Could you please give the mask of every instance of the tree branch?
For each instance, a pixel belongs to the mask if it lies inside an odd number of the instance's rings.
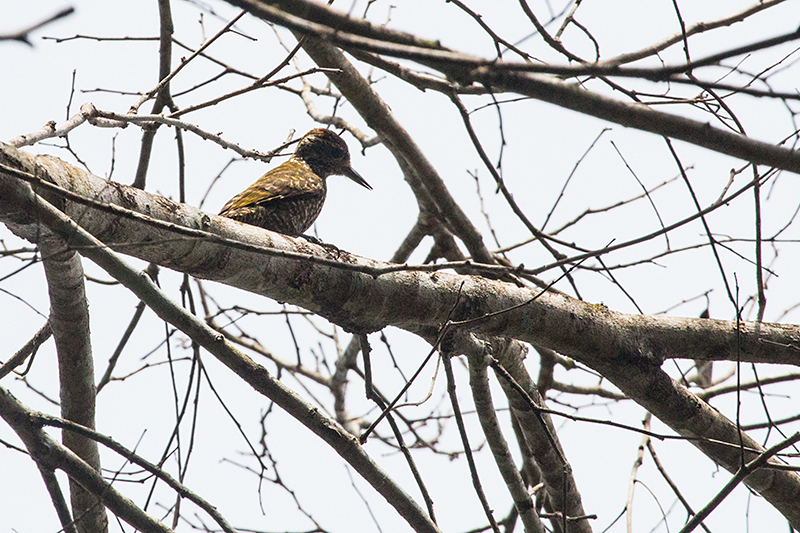
[[[304,35],[311,35],[343,47],[373,52],[395,57],[410,59],[439,71],[463,85],[480,84],[500,92],[510,92],[529,96],[567,109],[629,127],[677,139],[756,164],[762,164],[800,174],[800,152],[753,139],[713,127],[708,123],[654,110],[644,104],[623,102],[587,90],[575,84],[567,83],[556,78],[525,71],[555,68],[529,64],[509,64],[468,55],[446,49],[437,43],[422,40],[412,35],[377,28],[365,21],[355,20],[332,9],[304,0],[289,2],[279,2],[280,8],[258,0],[227,0],[232,4],[240,6],[263,20],[282,25]],[[586,72],[607,75],[615,74],[603,67],[581,66]],[[315,14],[315,19],[307,15],[310,4],[325,15]],[[784,37],[800,38],[800,32],[795,32]],[[619,73],[625,70],[613,66]]]
[[[64,212],[111,248],[202,278],[211,279],[311,310],[350,331],[369,332],[391,324],[430,339],[453,314],[453,327],[486,335],[510,337],[550,348],[596,369],[622,391],[691,441],[710,457],[733,472],[739,467],[738,431],[731,422],[668,377],[659,367],[665,358],[720,359],[800,364],[800,326],[741,322],[704,319],[629,315],[557,294],[544,293],[489,279],[445,273],[395,272],[378,276],[324,266],[293,256],[271,255],[236,249],[211,241],[218,236],[282,250],[338,259],[347,265],[362,264],[379,267],[382,263],[282,236],[220,217],[204,214],[189,206],[98,178],[49,156],[34,157],[6,146],[0,148],[0,165],[26,169],[28,180],[44,179],[69,187],[100,201],[125,205],[156,218],[209,232],[209,240],[189,239],[139,220],[117,217],[74,202],[63,202]],[[308,413],[288,390],[281,389],[262,368],[219,345],[219,334],[191,329],[190,336],[221,358],[239,374],[325,438],[330,422]],[[0,219],[19,235],[34,241],[38,235],[36,217],[51,221],[54,214],[35,201],[29,186],[18,178],[21,172],[2,169],[0,173]],[[793,472],[760,469],[745,480],[795,524],[800,525],[800,477]],[[103,244],[87,237],[72,224],[69,231],[82,236],[69,244],[94,260],[109,253]],[[755,454],[764,449],[747,437],[744,445]],[[330,440],[357,455],[363,453],[337,440]],[[144,301],[143,288],[133,291]],[[138,277],[133,275],[125,281],[131,285]]]
[[[43,230],[38,244],[43,257],[43,262],[51,304],[49,323],[55,341],[59,372],[61,415],[65,419],[90,428],[95,428],[95,412],[96,392],[94,380],[94,369],[89,328],[89,316],[84,283],[84,273],[79,255],[67,246],[62,239]],[[96,533],[107,531],[108,523],[104,508],[98,504],[98,497],[86,491],[74,480],[70,480],[70,492],[73,516],[80,533]],[[63,444],[100,474],[101,469],[100,458],[96,442],[83,436],[67,432],[62,435]]]
[[[354,437],[269,374],[267,370],[239,351],[220,334],[168,298],[144,273],[139,273],[125,263],[114,253],[41,197],[34,194],[31,188],[17,180],[16,185],[0,180],[4,184],[10,184],[8,188],[0,186],[0,197],[10,199],[15,205],[30,213],[36,213],[39,222],[33,225],[43,224],[61,236],[70,239],[70,245],[97,264],[130,290],[162,319],[178,328],[217,358],[257,391],[269,398],[321,438],[335,450],[398,511],[416,531],[434,533],[440,531],[410,496],[376,465]],[[10,223],[9,228],[33,236],[17,225]]]
[[[151,533],[171,533],[171,530],[145,513],[103,479],[102,475],[72,452],[43,431],[39,424],[32,422],[32,412],[22,404],[4,388],[0,387],[0,415],[15,431],[41,469],[51,472],[57,468],[63,471],[88,492],[99,497],[103,504],[124,521],[142,532]]]
[[[478,417],[496,463],[511,496],[518,514],[523,523],[526,533],[543,532],[544,528],[535,510],[531,497],[528,493],[519,471],[515,464],[509,448],[500,428],[490,390],[487,371],[488,363],[486,359],[488,353],[479,349],[471,349],[467,355],[469,364],[470,384]]]

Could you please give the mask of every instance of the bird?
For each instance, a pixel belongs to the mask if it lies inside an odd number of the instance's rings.
[[[317,128],[310,131],[301,138],[293,154],[289,160],[270,170],[246,189],[229,200],[220,211],[219,215],[289,236],[301,236],[313,223],[321,212],[325,200],[327,189],[326,179],[331,175],[343,175],[369,190],[373,188],[351,167],[349,150],[344,140],[333,131]]]

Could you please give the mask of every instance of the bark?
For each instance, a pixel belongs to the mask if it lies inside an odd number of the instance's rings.
[[[13,429],[24,443],[29,453],[43,471],[52,472],[57,468],[67,473],[71,481],[76,482],[89,493],[101,496],[102,504],[101,509],[107,506],[120,518],[140,531],[150,533],[170,533],[171,530],[139,509],[134,503],[122,495],[104,479],[101,474],[70,450],[59,443],[43,430],[40,425],[31,421],[35,418],[33,412],[28,409],[6,390],[0,386],[0,415]],[[75,517],[79,527],[81,523],[80,517]]]
[[[71,201],[62,202],[65,213],[111,248],[202,278],[211,279],[311,310],[350,331],[369,332],[391,324],[431,339],[451,315],[457,322],[452,326],[473,333],[511,338],[540,345],[580,361],[600,371],[612,383],[697,446],[713,460],[733,471],[738,467],[738,432],[734,424],[682,387],[659,368],[664,358],[720,359],[797,364],[800,329],[795,325],[741,323],[704,319],[628,315],[611,311],[607,307],[483,278],[439,272],[381,271],[390,265],[289,238],[202,212],[157,196],[97,178],[50,157],[33,157],[5,146],[0,153],[0,218],[16,233],[35,240],[34,202],[20,212],[18,199],[31,192],[12,168],[21,168],[103,203],[120,205],[174,225],[168,226],[125,212],[110,213]],[[760,493],[795,525],[800,525],[800,476],[790,471],[762,469],[747,478],[746,483]],[[764,448],[745,436],[743,445],[757,454]],[[726,445],[696,439],[700,437],[730,444]],[[37,191],[46,186],[38,182]]]
[[[392,57],[409,59],[440,72],[461,86],[481,85],[493,92],[521,94],[596,118],[683,141],[755,164],[762,164],[800,174],[800,152],[727,131],[705,122],[655,110],[644,104],[624,102],[583,89],[578,84],[565,82],[551,75],[543,75],[531,71],[536,70],[577,76],[573,67],[558,67],[525,63],[516,64],[473,56],[444,48],[440,43],[425,40],[408,33],[390,30],[361,19],[352,18],[336,10],[309,0],[285,0],[268,2],[264,0],[226,0],[266,21],[284,26],[300,34],[318,38],[347,50],[366,51]],[[672,75],[684,73],[679,67],[678,71],[641,69],[638,73],[630,72],[629,76],[668,81]],[[624,69],[589,65],[580,65],[583,75],[627,75]]]
[[[325,73],[369,125],[380,137],[397,161],[420,204],[420,217],[434,216],[465,244],[472,258],[481,263],[494,264],[496,260],[486,247],[481,235],[451,195],[440,176],[385,103],[338,48],[317,39],[305,39],[302,46],[319,67],[330,69]],[[542,470],[548,497],[556,508],[573,517],[585,515],[581,498],[571,471],[566,465],[563,453],[556,455],[550,447],[553,442],[560,448],[549,414],[543,416],[550,429],[551,440],[545,433],[549,430],[537,423],[524,425],[528,446],[533,445],[533,453]],[[520,343],[509,343],[502,339],[493,339],[489,345],[512,358],[523,359],[525,352]],[[509,395],[509,403],[517,416],[528,419],[532,416],[529,406]],[[523,509],[520,515],[527,530],[536,531],[538,516],[534,524],[532,509]],[[572,524],[571,532],[591,532],[589,521],[581,520]],[[518,364],[517,368],[523,375],[518,379],[533,384],[523,366]],[[519,498],[514,489],[516,485],[509,483],[512,499],[516,502]]]
[[[223,363],[257,391],[270,399],[326,442],[367,481],[405,518],[416,532],[438,533],[439,529],[410,496],[373,462],[356,438],[269,374],[267,370],[239,351],[218,332],[169,299],[145,272],[137,272],[86,231],[44,199],[35,195],[28,186],[3,188],[0,184],[0,193],[22,211],[39,218],[40,222],[81,249],[83,253],[131,291],[151,308],[161,318],[179,329]],[[97,495],[106,495],[98,484],[86,485],[82,476],[77,482]],[[7,224],[21,235],[26,233],[25,228],[15,224]]]
[[[75,251],[68,248],[62,239],[45,230],[38,242],[42,256],[51,304],[49,321],[55,342],[58,362],[62,418],[93,429],[95,425],[95,404],[96,394],[87,302],[84,283],[84,273],[79,255]],[[86,491],[74,480],[70,478],[70,495],[73,515],[80,533],[99,533],[107,530],[108,525],[105,510],[98,498]],[[99,452],[95,441],[71,432],[64,432],[62,438],[64,445],[99,473],[101,469]]]
[[[535,510],[531,495],[527,491],[519,469],[515,464],[512,455],[497,419],[495,406],[492,400],[487,370],[488,366],[487,356],[491,355],[492,350],[470,349],[468,355],[470,378],[470,385],[479,420],[500,473],[511,495],[517,512],[522,522],[525,533],[536,533],[543,532],[544,528]]]

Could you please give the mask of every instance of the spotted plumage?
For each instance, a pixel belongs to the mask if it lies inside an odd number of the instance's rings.
[[[291,236],[300,235],[308,229],[320,214],[327,192],[326,178],[333,174],[344,175],[368,189],[373,189],[350,165],[350,156],[346,143],[333,131],[322,129],[312,129],[300,140],[293,155],[289,160],[269,171],[244,191],[227,202],[219,214],[246,223]]]

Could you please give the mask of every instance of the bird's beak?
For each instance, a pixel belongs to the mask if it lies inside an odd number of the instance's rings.
[[[352,180],[357,183],[361,185],[369,190],[372,190],[372,187],[351,167],[349,167],[345,170],[344,175]]]

